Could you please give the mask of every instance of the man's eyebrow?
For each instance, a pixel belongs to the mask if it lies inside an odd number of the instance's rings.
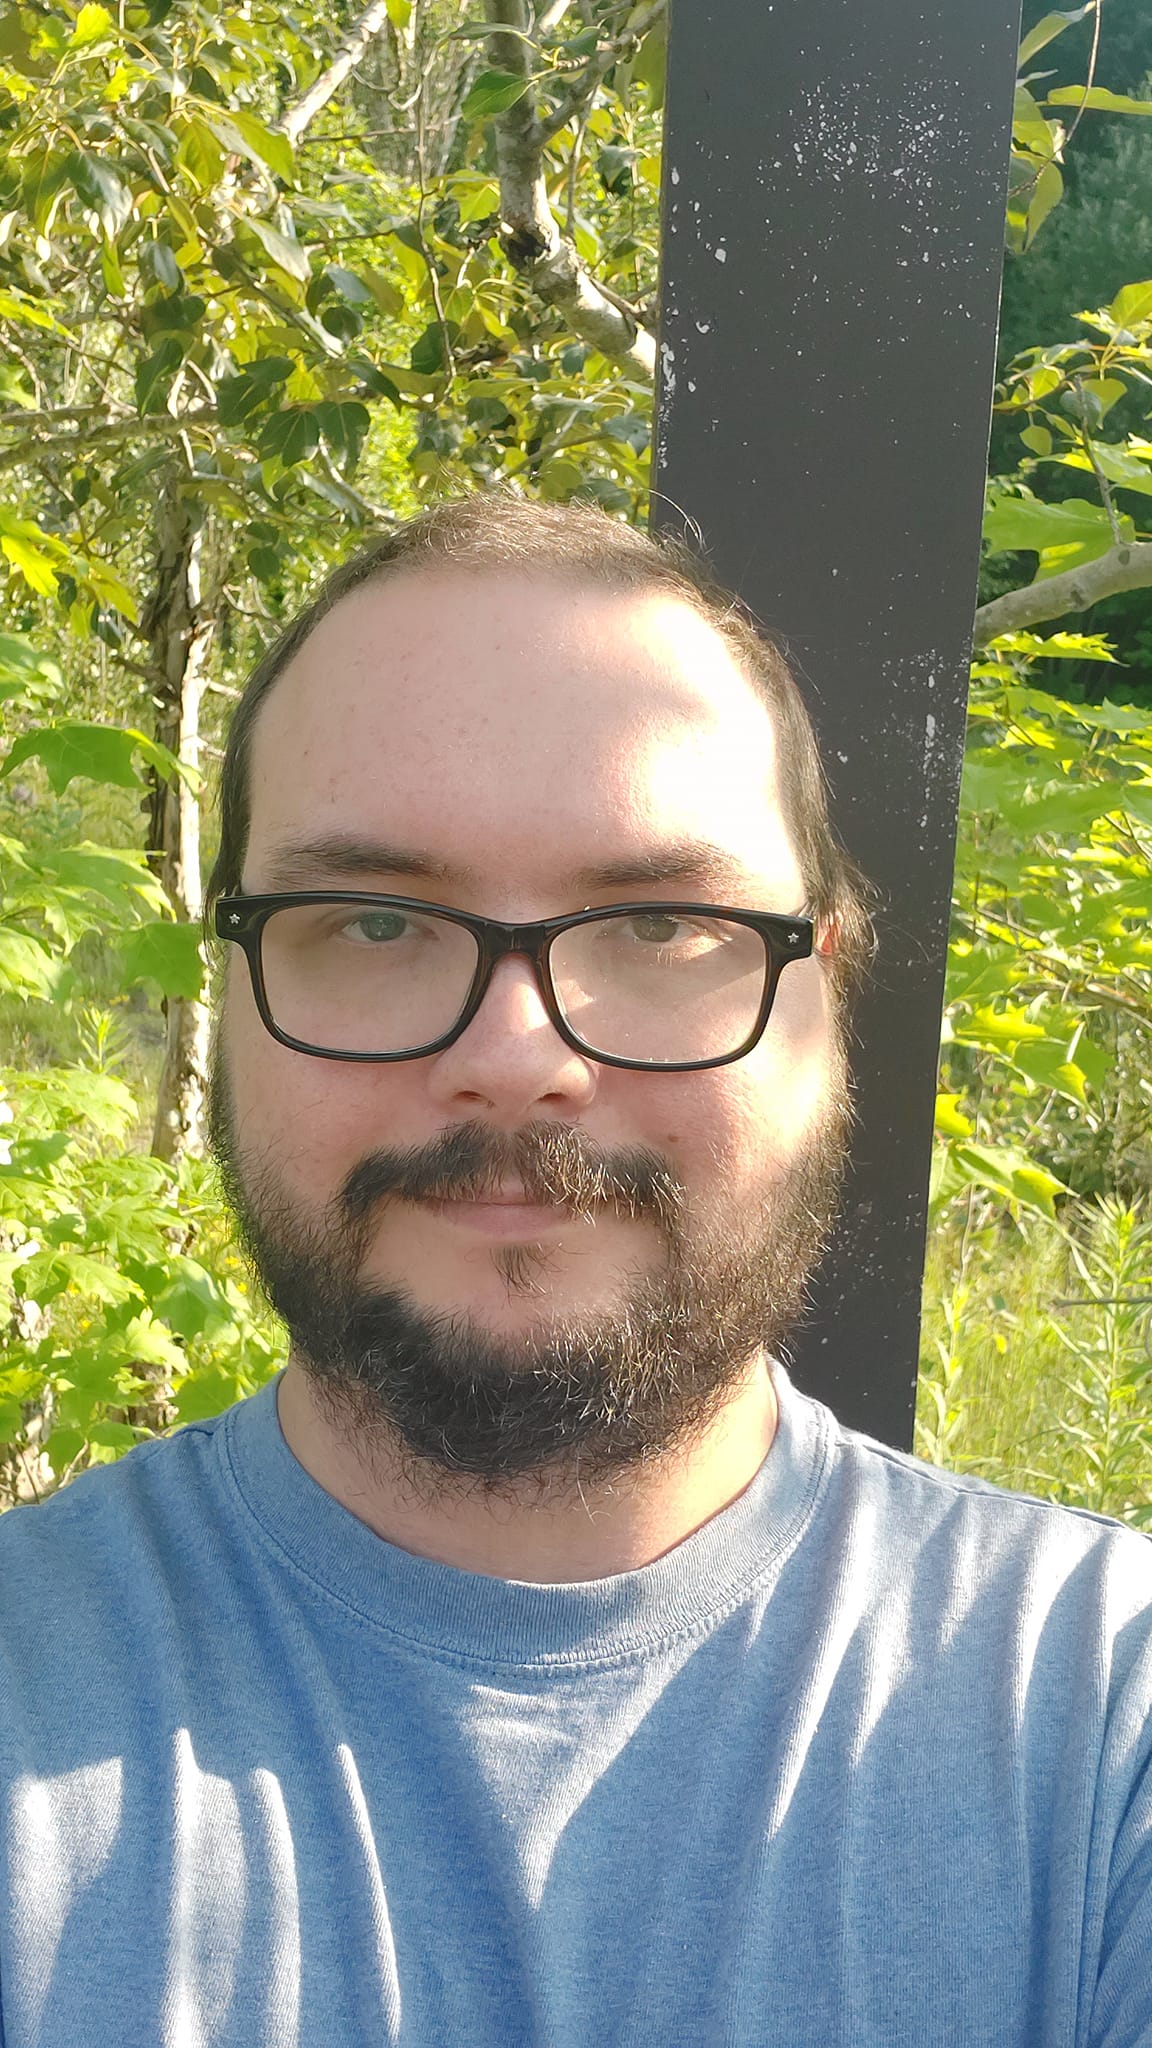
[[[325,881],[343,882],[352,877],[403,876],[444,885],[464,886],[472,879],[472,871],[437,859],[420,850],[356,835],[339,833],[274,848],[263,864],[269,891],[322,886]],[[609,889],[681,884],[721,897],[736,890],[745,878],[745,869],[735,857],[710,841],[676,841],[643,853],[582,867],[569,877],[569,885],[580,894]]]
[[[348,834],[335,834],[275,848],[264,863],[268,888],[273,891],[312,887],[325,880],[346,880],[351,876],[401,875],[439,883],[460,883],[468,880],[468,870],[457,869],[416,849]]]
[[[706,891],[723,893],[737,887],[746,877],[746,870],[738,859],[714,843],[702,841],[678,841],[629,858],[598,864],[581,869],[573,878],[578,889],[587,890],[680,883],[698,885]]]

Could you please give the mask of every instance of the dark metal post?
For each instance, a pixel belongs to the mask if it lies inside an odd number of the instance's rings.
[[[796,1376],[850,1424],[901,1446],[911,1443],[932,1110],[999,289],[1018,0],[673,0],[664,167],[664,237],[656,524],[699,523],[718,572],[785,641],[807,691],[830,775],[839,834],[880,891],[880,952],[873,986],[860,1010],[856,1059],[860,1117],[843,1225],[819,1280],[813,1314],[793,1346]]]

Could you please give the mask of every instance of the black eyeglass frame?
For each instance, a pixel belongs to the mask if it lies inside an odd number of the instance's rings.
[[[790,961],[810,957],[814,946],[814,923],[806,913],[790,916],[694,902],[641,901],[607,905],[541,921],[508,924],[419,899],[376,892],[340,891],[306,891],[264,895],[222,896],[215,905],[214,924],[217,937],[237,944],[246,955],[257,1012],[270,1035],[288,1048],[315,1057],[358,1063],[392,1063],[430,1056],[447,1049],[461,1037],[480,1008],[497,964],[507,955],[521,955],[530,961],[544,1006],[555,1031],[569,1047],[601,1064],[639,1072],[692,1072],[726,1065],[746,1056],[761,1039],[771,1013],[781,973]],[[472,984],[454,1027],[433,1042],[400,1053],[361,1053],[314,1046],[292,1037],[276,1024],[268,1004],[261,957],[262,932],[270,917],[280,909],[342,903],[399,909],[437,916],[467,929],[477,941],[478,957]],[[599,1052],[581,1039],[564,1017],[553,987],[549,956],[552,943],[569,929],[605,919],[655,913],[704,916],[736,922],[757,931],[765,946],[766,963],[764,995],[753,1027],[737,1049],[717,1058],[679,1062],[642,1061]]]

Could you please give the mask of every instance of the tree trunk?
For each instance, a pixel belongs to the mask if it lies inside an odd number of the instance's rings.
[[[204,535],[201,515],[194,503],[180,493],[179,478],[171,473],[163,485],[158,508],[156,582],[145,624],[157,683],[155,736],[188,768],[199,768],[200,714],[213,621],[203,588]],[[202,1000],[166,998],[167,1040],[159,1086],[152,1144],[153,1155],[171,1161],[202,1150],[202,1115],[208,1043],[208,1011]],[[154,774],[147,851],[179,919],[197,923],[202,913],[199,798],[182,778],[169,783]]]

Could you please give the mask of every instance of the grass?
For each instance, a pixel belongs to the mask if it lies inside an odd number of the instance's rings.
[[[1058,1225],[1036,1220],[1024,1231],[1004,1218],[953,1216],[930,1239],[925,1279],[916,1440],[918,1455],[1009,1488],[1112,1515],[1152,1529],[1152,1226],[1138,1210],[1110,1199],[1071,1207]]]

